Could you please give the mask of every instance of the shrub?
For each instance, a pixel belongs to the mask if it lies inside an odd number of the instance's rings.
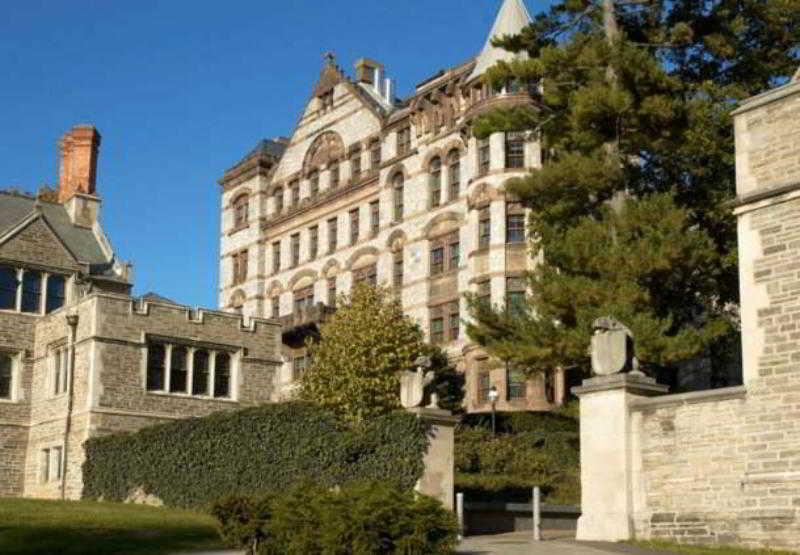
[[[579,438],[577,421],[573,418],[557,414],[513,413],[497,415],[497,435],[492,437],[490,420],[484,415],[469,415],[457,430],[455,443],[456,487],[474,498],[495,498],[500,495],[522,500],[530,499],[532,486],[540,486],[546,500],[553,503],[578,503],[580,497],[579,456]]]
[[[223,538],[234,546],[258,544],[258,552],[263,555],[310,555],[322,553],[371,554],[447,554],[453,551],[457,534],[457,525],[453,516],[436,500],[382,483],[360,482],[338,489],[327,489],[307,484],[297,486],[279,496],[268,501],[270,518],[266,521],[259,520],[248,527],[237,525],[237,529],[250,531],[253,535],[248,541],[235,543],[223,534]],[[242,512],[238,508],[258,506],[264,502],[241,499],[234,503],[228,500],[215,506],[215,514],[220,520],[222,529],[227,529],[226,522],[238,521]],[[240,540],[241,536],[234,536],[234,540]]]
[[[424,425],[410,413],[396,412],[375,419],[356,429],[347,426],[326,410],[305,403],[283,403],[173,422],[143,429],[136,433],[93,438],[86,443],[86,460],[84,464],[84,497],[114,501],[124,501],[132,490],[140,488],[171,506],[198,507],[228,495],[262,495],[311,478],[320,485],[330,487],[361,479],[382,480],[410,490],[423,472],[422,458],[428,445]]]
[[[217,519],[219,532],[224,542],[232,547],[244,548],[256,553],[260,545],[268,539],[266,524],[270,521],[274,496],[268,496],[256,498],[230,496],[212,505],[211,515]]]

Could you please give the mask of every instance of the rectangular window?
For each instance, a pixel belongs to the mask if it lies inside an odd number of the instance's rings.
[[[454,150],[448,157],[448,200],[451,201],[458,199],[460,192],[461,173],[460,158],[459,152]]]
[[[53,349],[52,354],[52,377],[51,382],[53,395],[60,395],[67,392],[68,368],[69,361],[68,358],[68,349],[63,345]]]
[[[300,184],[298,180],[295,180],[290,183],[291,204],[293,207],[299,205],[300,201]]]
[[[491,390],[491,382],[490,375],[488,371],[483,371],[478,374],[477,386],[478,388],[477,395],[477,399],[479,403],[485,403],[489,401],[489,394]]]
[[[303,311],[313,306],[314,302],[314,290],[312,285],[294,292],[294,298],[293,305],[295,314],[299,314]]]
[[[524,168],[524,134],[520,132],[505,132],[505,168]]]
[[[457,233],[449,237],[448,248],[449,259],[448,266],[448,270],[454,270],[458,268],[460,263],[460,243],[459,238]]]
[[[163,391],[165,388],[166,358],[166,349],[164,344],[149,344],[147,348],[147,368],[146,389],[149,391]]]
[[[431,250],[431,254],[430,265],[431,265],[430,274],[431,276],[442,274],[444,270],[444,247],[440,246]]]
[[[401,173],[394,179],[393,192],[393,220],[396,222],[402,221],[404,213],[404,179]]]
[[[359,181],[361,177],[361,152],[362,151],[358,150],[351,153],[350,158],[351,173],[352,181],[355,182]]]
[[[309,228],[309,259],[312,260],[316,259],[318,255],[319,233],[319,229],[316,225]]]
[[[281,266],[281,246],[280,242],[274,242],[272,245],[272,269],[273,273],[279,273]]]
[[[333,189],[338,187],[340,182],[340,167],[338,162],[335,162],[330,165],[330,175],[329,187]]]
[[[274,200],[275,212],[278,213],[282,212],[284,208],[284,194],[283,189],[284,188],[280,187],[275,190],[274,195]]]
[[[406,154],[410,151],[411,141],[411,131],[410,127],[406,127],[401,129],[397,131],[397,150],[398,156],[402,156]]]
[[[271,301],[271,317],[274,319],[278,319],[280,315],[280,296],[274,296]]]
[[[64,305],[66,293],[66,278],[61,275],[57,275],[53,274],[48,276],[47,282],[46,301],[46,313],[51,313]]]
[[[336,278],[335,277],[327,279],[327,302],[328,306],[332,307],[336,307],[337,291],[337,287]]]
[[[441,160],[436,157],[431,163],[429,178],[429,192],[430,196],[429,201],[429,205],[432,209],[441,205],[442,177]]]
[[[404,266],[403,255],[402,251],[394,253],[393,268],[393,286],[398,288],[402,286],[404,277]]]
[[[233,273],[233,285],[240,284],[246,281],[248,272],[248,250],[244,250],[240,252],[232,255]]]
[[[215,359],[214,383],[213,388],[215,398],[230,398],[231,394],[231,356],[227,353],[217,353]]]
[[[306,355],[298,355],[293,357],[292,374],[292,378],[294,382],[300,381],[307,370],[309,365],[309,357]]]
[[[50,449],[48,448],[42,450],[40,454],[40,468],[39,472],[40,476],[40,483],[46,483],[50,481]]]
[[[377,200],[370,203],[370,225],[371,235],[374,236],[379,233],[380,225],[380,210],[379,201]]]
[[[44,448],[41,452],[40,475],[40,480],[42,483],[57,482],[61,480],[63,475],[63,446]]]
[[[291,267],[295,267],[299,264],[300,260],[300,237],[299,232],[295,234],[291,235],[290,240],[291,263]]]
[[[380,140],[376,140],[372,141],[370,145],[370,154],[371,170],[378,170],[380,166],[381,162],[381,144]]]
[[[203,349],[195,350],[193,357],[192,378],[192,394],[199,396],[207,396],[209,392],[210,365],[209,364],[210,359],[209,352]]]
[[[187,384],[188,370],[187,366],[188,352],[188,348],[181,346],[173,346],[171,350],[170,365],[170,384],[169,391],[172,393],[187,393]]]
[[[333,218],[328,220],[328,252],[331,253],[335,252],[337,248],[338,236],[338,218]]]
[[[478,244],[479,248],[488,248],[490,243],[491,235],[491,216],[489,207],[485,207],[480,210],[479,215],[479,233]]]
[[[0,266],[0,309],[13,310],[17,310],[17,296],[19,285],[18,274],[16,269],[8,266]]]
[[[525,278],[519,277],[506,277],[506,306],[508,311],[513,315],[519,315],[524,314],[525,310],[526,292],[526,285]]]
[[[370,285],[374,287],[377,286],[377,264],[373,264],[353,271],[353,285],[364,284]]]
[[[506,224],[506,243],[523,243],[525,240],[525,217],[518,205],[510,203],[507,205]]]
[[[21,311],[28,313],[39,313],[41,309],[42,287],[42,272],[31,270],[24,270],[22,284],[22,292]]]
[[[511,400],[525,399],[526,397],[527,382],[525,374],[521,370],[515,369],[508,369],[507,374],[507,383],[508,399]]]
[[[352,210],[351,210],[349,214],[350,218],[350,244],[354,245],[358,242],[359,238],[360,223],[359,218],[359,209],[357,208]]]
[[[312,171],[309,177],[309,195],[313,198],[317,196],[319,192],[319,174],[317,170]]]
[[[243,194],[233,203],[234,215],[234,229],[240,229],[246,227],[248,223],[249,204],[247,195]]]
[[[13,359],[10,354],[0,353],[0,399],[8,400],[12,400],[13,386]]]
[[[430,329],[431,343],[436,344],[440,344],[444,343],[444,318],[439,314],[431,319]]]
[[[479,176],[484,176],[489,173],[491,156],[490,151],[490,143],[489,138],[478,140],[478,172]]]
[[[460,335],[460,309],[458,300],[449,304],[449,323],[448,336],[450,341],[454,341],[458,339]]]

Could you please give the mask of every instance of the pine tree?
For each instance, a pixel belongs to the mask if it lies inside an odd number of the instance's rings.
[[[728,346],[737,329],[732,307],[738,299],[734,221],[724,203],[734,195],[734,154],[730,113],[736,101],[779,83],[795,70],[800,39],[800,3],[796,0],[683,1],[563,0],[517,36],[499,38],[495,44],[528,57],[497,64],[485,76],[492,87],[537,85],[537,109],[517,108],[493,112],[476,121],[472,131],[480,138],[496,131],[535,129],[541,138],[545,167],[507,184],[507,190],[531,209],[532,254],[540,262],[530,277],[531,294],[524,312],[489,307],[471,298],[473,321],[467,328],[471,337],[497,356],[535,371],[577,366],[587,370],[587,350],[594,318],[611,314],[626,323],[635,334],[639,359],[648,364],[662,366]]]

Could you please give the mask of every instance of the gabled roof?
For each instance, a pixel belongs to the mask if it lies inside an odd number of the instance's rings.
[[[80,263],[95,266],[103,266],[112,262],[105,254],[97,237],[91,229],[75,226],[72,222],[64,206],[60,204],[38,200],[38,208],[42,216],[53,231]],[[0,237],[32,215],[37,209],[37,201],[35,197],[16,192],[0,191]]]
[[[523,0],[504,0],[482,51],[476,59],[476,65],[468,80],[471,80],[480,76],[489,68],[501,60],[508,61],[517,58],[523,58],[527,56],[524,52],[516,54],[492,45],[492,39],[507,35],[516,35],[532,23],[532,19],[525,5]]]

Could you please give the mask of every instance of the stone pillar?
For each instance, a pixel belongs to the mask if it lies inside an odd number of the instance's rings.
[[[439,500],[447,510],[454,512],[454,429],[460,418],[443,409],[424,407],[416,407],[407,409],[423,421],[428,429],[429,447],[424,457],[424,472],[415,487],[416,491]]]
[[[583,541],[621,541],[633,538],[633,507],[632,482],[634,455],[632,444],[634,440],[629,408],[632,401],[638,398],[666,393],[668,388],[639,373],[617,373],[584,380],[583,385],[572,390],[580,399],[580,429],[581,503],[582,515],[579,519],[576,539]]]

